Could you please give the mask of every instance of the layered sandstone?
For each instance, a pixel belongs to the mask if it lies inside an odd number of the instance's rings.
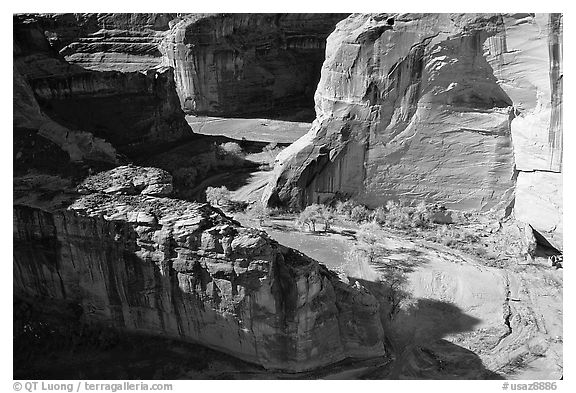
[[[161,55],[158,46],[169,26],[170,21],[177,17],[177,14],[150,13],[69,13],[67,14],[33,14],[34,18],[40,21],[45,35],[51,44],[69,63],[78,65],[87,69],[99,71],[117,71],[126,72],[145,71],[161,64]]]
[[[14,290],[17,296],[65,301],[81,306],[83,322],[143,333],[194,341],[271,369],[302,371],[328,365],[349,357],[365,358],[386,356],[378,303],[375,297],[362,287],[345,284],[337,275],[308,257],[273,241],[263,231],[242,227],[209,205],[147,195],[146,190],[158,184],[158,176],[152,176],[139,182],[139,192],[121,187],[126,183],[116,170],[108,176],[117,180],[114,192],[109,185],[91,177],[82,187],[83,192],[95,191],[78,198],[66,209],[48,211],[17,205],[14,209]],[[145,173],[147,168],[129,167],[122,169]]]
[[[67,62],[46,39],[43,23],[46,19],[17,14],[14,18],[14,44],[15,84],[25,93],[34,112],[29,113],[19,106],[15,106],[15,118],[28,121],[33,128],[43,129],[41,135],[60,145],[69,152],[89,150],[81,143],[92,135],[92,145],[97,146],[109,154],[107,142],[122,154],[135,154],[155,148],[159,145],[191,136],[192,132],[185,120],[176,92],[171,68],[158,68],[156,63],[138,71],[128,72],[115,71],[113,65],[109,67],[102,63],[98,71],[90,70],[78,65]],[[86,154],[75,154],[81,159],[86,158]]]
[[[455,209],[485,211],[491,210],[503,215],[509,213],[515,202],[517,218],[546,233],[547,238],[561,239],[561,177],[559,173],[561,161],[561,17],[552,15],[446,14],[377,14],[373,15],[353,15],[339,23],[327,42],[326,57],[315,97],[317,117],[309,133],[283,152],[278,158],[275,175],[264,196],[266,203],[299,206],[323,201],[338,195],[352,196],[370,206],[383,205],[388,199],[397,200],[438,202]],[[527,206],[538,198],[538,206],[549,206],[535,213]],[[526,171],[549,171],[535,176]]]
[[[504,28],[484,43],[486,56],[502,89],[510,96],[513,103],[514,115],[510,125],[513,143],[516,169],[519,171],[516,185],[515,214],[517,219],[528,222],[556,248],[562,249],[562,235],[563,231],[562,218],[562,160],[563,146],[562,123],[562,14],[514,14],[503,16]]]
[[[165,58],[165,63],[174,69],[176,84],[183,109],[189,113],[229,116],[283,112],[288,107],[294,108],[311,107],[313,95],[318,81],[319,71],[324,59],[326,37],[332,32],[336,23],[347,15],[341,14],[192,14],[176,19],[160,46]]]

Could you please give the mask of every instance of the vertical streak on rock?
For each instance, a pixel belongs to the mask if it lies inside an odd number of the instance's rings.
[[[548,39],[550,68],[551,102],[551,115],[549,127],[549,145],[551,149],[550,162],[550,170],[557,171],[561,171],[562,163],[562,149],[563,145],[562,134],[562,84],[563,86],[562,75],[562,14],[554,13],[549,14],[549,35]]]

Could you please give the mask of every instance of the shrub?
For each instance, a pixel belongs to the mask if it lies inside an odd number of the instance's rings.
[[[273,165],[277,156],[283,150],[279,147],[278,147],[276,142],[272,142],[270,143],[264,147],[262,151],[266,154],[268,163],[269,165]]]
[[[407,229],[410,225],[410,217],[409,210],[402,206],[398,202],[390,201],[387,202],[386,207],[385,224],[393,228],[400,229]]]
[[[242,157],[244,156],[244,152],[238,143],[234,142],[229,142],[219,145],[219,149],[225,153],[227,155],[238,157]]]
[[[267,220],[270,216],[270,210],[265,206],[261,203],[257,202],[252,205],[252,207],[247,211],[250,216],[259,220],[259,225],[262,226],[265,224],[265,220]]]
[[[322,219],[323,205],[314,204],[306,207],[304,211],[301,212],[299,216],[297,221],[300,225],[304,225],[308,226],[309,230],[316,232],[316,223],[323,220]]]
[[[365,223],[360,226],[357,235],[357,239],[361,242],[367,244],[372,245],[376,243],[378,239],[377,233],[380,228],[377,223],[373,222],[368,222],[370,223]]]
[[[353,200],[348,200],[344,201],[338,201],[336,204],[336,213],[340,215],[345,217],[350,218],[353,208],[357,206],[357,202],[356,204]]]
[[[248,202],[243,201],[229,200],[226,205],[226,210],[232,213],[245,212],[248,206]]]
[[[387,212],[386,208],[382,206],[378,206],[373,212],[372,215],[373,219],[377,224],[382,226],[386,224],[386,220]]]
[[[367,221],[369,220],[371,215],[369,209],[362,205],[356,205],[352,210],[350,214],[350,218],[354,221],[358,223],[362,222]]]
[[[432,211],[431,212],[432,207],[427,205],[425,202],[420,202],[416,207],[408,206],[392,201],[388,201],[385,208],[376,210],[374,214],[374,218],[379,224],[389,226],[398,229],[422,228],[428,227],[431,221]]]
[[[222,207],[230,203],[230,191],[224,186],[220,187],[207,187],[205,193],[207,202],[213,205],[217,206]]]
[[[324,205],[320,205],[319,211],[320,219],[323,222],[324,226],[324,231],[327,232],[330,228],[331,224],[332,224],[336,217],[333,209],[329,206]]]
[[[431,207],[427,205],[423,200],[417,205],[412,214],[411,219],[411,226],[416,227],[425,228],[430,224],[432,215]]]

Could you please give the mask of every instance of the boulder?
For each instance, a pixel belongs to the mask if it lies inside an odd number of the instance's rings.
[[[108,194],[137,195],[139,194],[153,196],[168,196],[173,192],[172,177],[168,172],[161,169],[153,167],[142,167],[130,165],[120,166],[108,171],[104,171],[88,177],[80,184],[79,189],[81,193],[100,192]]]

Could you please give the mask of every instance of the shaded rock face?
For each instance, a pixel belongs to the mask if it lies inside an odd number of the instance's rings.
[[[92,145],[103,145],[107,142],[120,152],[128,155],[141,152],[163,143],[169,143],[190,136],[192,132],[184,118],[175,88],[171,69],[153,68],[157,63],[151,64],[145,72],[128,72],[110,71],[114,65],[106,70],[106,63],[101,63],[99,71],[94,71],[66,62],[48,42],[44,35],[42,23],[45,19],[39,18],[40,22],[31,16],[15,15],[14,20],[14,36],[15,40],[14,63],[19,75],[15,75],[15,82],[28,97],[33,96],[37,102],[32,113],[24,113],[15,105],[16,118],[37,123],[34,127],[42,128],[44,136],[61,145],[73,145],[66,148],[81,159],[86,157],[83,143],[89,134],[96,138]],[[101,148],[107,152],[109,148]]]
[[[184,16],[174,24],[161,45],[165,60],[175,71],[175,80],[183,109],[188,113],[230,116],[286,113],[286,108],[291,108],[292,112],[312,107],[314,94],[324,59],[326,37],[332,32],[336,23],[347,16],[343,14],[219,14],[215,15],[192,15]]]
[[[394,200],[439,202],[453,209],[501,212],[507,215],[516,200],[516,217],[539,230],[543,214],[527,212],[528,199],[535,199],[536,179],[521,171],[539,169],[558,170],[561,159],[561,18],[553,15],[536,16],[527,14],[504,15],[444,14],[378,14],[374,15],[353,15],[339,23],[328,39],[321,79],[315,96],[317,117],[310,132],[279,155],[274,178],[264,194],[264,201],[270,205],[302,206],[323,201],[338,194],[351,196],[372,207]],[[560,177],[551,176],[541,190],[556,188],[552,193],[538,194],[540,207],[551,201],[561,206],[556,189],[561,188]],[[546,224],[545,232],[561,238],[561,207]],[[529,193],[516,185],[516,181],[534,186]]]
[[[66,301],[82,306],[82,321],[137,332],[194,341],[271,369],[302,371],[330,364],[348,357],[368,358],[386,356],[378,302],[375,297],[361,287],[346,284],[322,265],[298,252],[278,244],[261,231],[242,227],[208,205],[140,194],[128,195],[106,193],[108,184],[102,184],[100,190],[93,180],[94,193],[80,197],[68,209],[49,212],[23,206],[14,206],[14,295]]]
[[[41,109],[26,77],[22,74],[16,61],[13,68],[13,93],[14,163],[15,173],[35,165],[40,167],[50,165],[50,158],[48,154],[44,159],[39,152],[39,146],[48,146],[53,158],[59,156],[63,158],[63,163],[85,161],[99,161],[114,164],[118,162],[118,158],[116,150],[112,145],[103,139],[95,137],[92,133],[82,130],[72,130],[54,121]],[[15,59],[19,57],[20,49],[15,42]]]

